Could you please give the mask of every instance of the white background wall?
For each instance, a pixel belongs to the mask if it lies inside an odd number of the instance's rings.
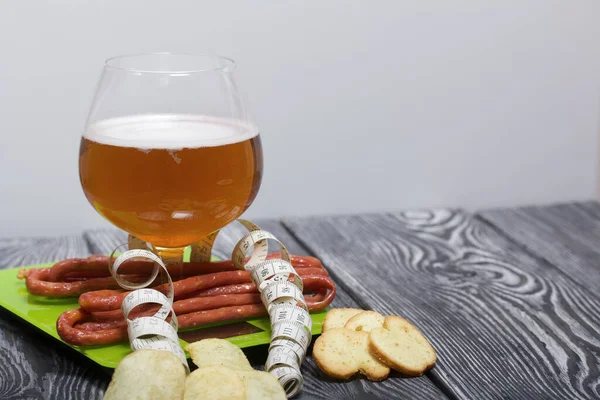
[[[268,217],[392,210],[440,206],[460,206],[468,209],[591,198],[595,192],[600,83],[600,2],[595,0],[395,1],[183,1],[115,0],[2,1],[0,11],[0,236],[53,235],[76,233],[85,228],[107,226],[86,201],[78,182],[77,161],[79,138],[103,60],[116,54],[157,51],[218,52],[238,61],[240,86],[246,91],[263,134],[266,169],[261,193],[246,216]]]

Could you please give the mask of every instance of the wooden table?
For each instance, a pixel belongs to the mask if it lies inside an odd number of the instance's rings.
[[[315,255],[321,259],[336,281],[339,289],[333,306],[356,307],[405,316],[421,329],[439,353],[435,368],[422,377],[409,379],[396,376],[378,384],[360,378],[340,383],[322,375],[309,356],[303,365],[306,383],[302,399],[330,398],[349,399],[591,399],[600,397],[600,202],[582,202],[554,206],[488,210],[473,215],[460,210],[422,210],[398,213],[288,219],[283,221],[258,221],[259,225],[275,234],[295,253]],[[2,310],[0,314],[0,399],[95,399],[101,397],[110,379],[110,374],[63,345],[39,332]],[[125,239],[123,232],[111,231],[86,231],[80,237],[0,239],[0,267],[11,267],[108,252]],[[235,239],[239,239],[241,231],[234,230],[219,244],[219,255],[227,257]],[[257,367],[266,359],[266,349],[259,348],[249,352],[250,358]]]

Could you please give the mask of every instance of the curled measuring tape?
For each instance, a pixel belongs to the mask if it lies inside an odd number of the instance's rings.
[[[251,278],[260,290],[263,283],[277,281],[288,281],[295,285],[302,293],[303,287],[303,282],[290,263],[279,259],[272,259],[261,263],[251,270]]]
[[[277,378],[290,398],[296,395],[302,390],[304,381],[300,369],[312,337],[312,320],[304,300],[302,280],[291,264],[289,253],[283,244],[273,235],[247,220],[237,219],[249,231],[235,246],[231,258],[236,267],[250,272],[252,280],[261,293],[261,300],[269,313],[271,324],[271,341],[265,369]],[[190,261],[209,261],[213,245],[219,231],[192,245]],[[269,252],[268,240],[276,241],[280,250],[280,259],[266,259]]]
[[[177,319],[172,307],[174,294],[173,283],[162,260],[152,252],[141,247],[145,246],[145,242],[136,241],[135,238],[129,237],[129,246],[138,248],[131,249],[118,256],[110,266],[110,273],[119,285],[123,288],[131,291],[125,298],[121,306],[127,324],[131,350],[149,349],[170,351],[180,359],[188,372],[189,368],[184,351],[180,347],[177,333],[178,327]],[[154,268],[152,274],[144,283],[133,283],[121,277],[118,273],[119,268],[127,261],[134,258],[145,258],[154,262]],[[151,316],[140,317],[133,320],[129,318],[132,310],[142,304],[159,304],[160,308]],[[156,290],[147,288],[161,273],[165,274],[168,281],[168,290],[166,295]]]
[[[269,313],[271,325],[271,340],[265,369],[276,377],[284,388],[288,397],[293,397],[301,391],[304,383],[300,368],[312,339],[312,321],[303,294],[303,281],[290,262],[290,257],[286,248],[275,236],[265,231],[250,221],[237,219],[249,231],[235,246],[231,258],[236,267],[250,272],[252,280],[259,290],[263,304]],[[149,250],[147,243],[131,236],[128,240],[129,250],[120,255],[112,264],[110,268],[111,273],[120,286],[132,292],[126,296],[122,304],[122,310],[127,322],[130,342],[132,350],[147,349],[167,350],[177,355],[187,369],[188,365],[184,353],[179,344],[177,333],[178,326],[176,317],[172,307],[174,294],[172,279],[169,275],[164,261]],[[129,259],[140,257],[149,259],[156,264],[149,279],[142,283],[134,283],[122,278],[118,273],[119,267]],[[218,230],[200,241],[192,245],[190,260],[194,262],[210,261],[214,242],[219,232]],[[160,304],[159,310],[153,316],[128,319],[133,308],[146,303]],[[167,295],[147,287],[157,278],[161,272],[168,278],[168,288]],[[280,250],[280,259],[266,259],[269,252],[268,240],[276,241]]]

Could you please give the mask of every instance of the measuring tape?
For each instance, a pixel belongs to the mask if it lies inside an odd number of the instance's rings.
[[[188,372],[189,368],[185,354],[180,345],[177,333],[178,327],[177,319],[172,307],[174,294],[173,282],[162,259],[150,251],[145,249],[145,242],[136,242],[134,238],[130,238],[128,242],[130,246],[139,248],[129,250],[118,256],[110,266],[111,275],[121,287],[127,290],[132,290],[123,300],[121,308],[127,324],[131,350],[149,349],[169,351],[177,355]],[[135,258],[145,258],[154,262],[154,269],[149,279],[141,283],[133,283],[121,277],[118,273],[119,268],[127,261]],[[139,317],[133,320],[129,318],[131,311],[142,304],[159,304],[160,308],[151,316]],[[156,290],[147,288],[158,276],[162,272],[168,279],[168,290],[166,295]]]
[[[253,281],[257,286],[260,289],[264,283],[276,281],[287,281],[292,283],[297,286],[302,293],[303,287],[303,283],[300,277],[289,262],[279,259],[272,259],[261,263],[253,269],[251,271],[251,277]]]
[[[277,378],[289,397],[297,395],[302,389],[304,382],[300,368],[312,339],[312,321],[303,294],[303,281],[291,264],[289,253],[283,244],[273,235],[247,220],[237,219],[249,231],[235,246],[231,258],[236,267],[250,272],[251,278],[260,293],[262,302],[269,314],[271,325],[271,339],[265,369]],[[171,351],[178,356],[189,373],[187,361],[184,353],[179,344],[177,319],[172,307],[174,294],[173,283],[165,264],[174,260],[163,260],[148,249],[147,243],[130,235],[128,241],[129,250],[117,257],[110,267],[111,274],[122,288],[133,291],[125,297],[121,307],[127,323],[130,345],[133,350],[150,349]],[[118,269],[124,262],[137,257],[149,259],[156,264],[149,279],[142,283],[133,283],[119,276]],[[211,260],[212,248],[219,232],[218,230],[200,241],[193,244],[191,249],[190,262],[207,262]],[[132,310],[140,305],[149,303],[161,305],[154,315],[141,317],[131,320],[129,317]],[[161,273],[167,276],[168,284],[167,295],[148,287]],[[268,240],[275,241],[279,246],[281,259],[266,259],[269,252]],[[250,256],[247,260],[247,255],[252,249]]]
[[[302,389],[304,381],[300,371],[300,367],[312,338],[312,321],[303,294],[303,281],[291,264],[288,250],[275,236],[249,221],[237,219],[249,232],[235,245],[231,258],[236,267],[250,272],[252,280],[260,292],[262,301],[269,314],[271,323],[271,340],[265,370],[277,377],[289,398],[297,395]],[[190,261],[209,261],[214,243],[219,231],[192,245]],[[280,250],[280,259],[266,259],[269,252],[268,240],[276,241]]]

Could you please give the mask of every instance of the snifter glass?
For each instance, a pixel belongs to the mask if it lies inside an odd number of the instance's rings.
[[[80,144],[79,167],[81,185],[90,204],[105,218],[119,228],[151,244],[158,254],[172,263],[181,261],[185,247],[219,229],[236,219],[251,205],[260,187],[263,167],[261,140],[257,128],[248,113],[234,78],[235,63],[227,58],[211,55],[159,53],[116,57],[106,60]]]

